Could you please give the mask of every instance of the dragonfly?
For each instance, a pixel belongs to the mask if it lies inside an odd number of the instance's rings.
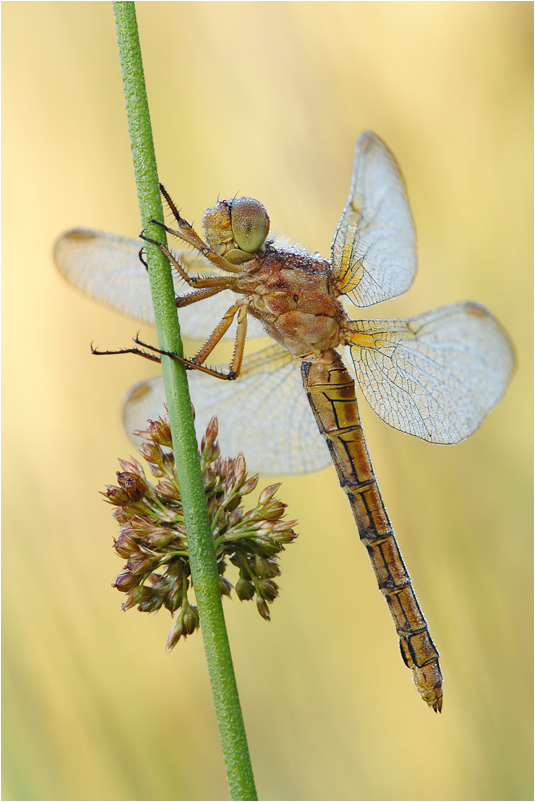
[[[199,433],[215,412],[220,420],[220,438],[231,453],[242,451],[253,468],[267,474],[294,474],[319,470],[333,463],[397,630],[402,658],[422,699],[438,713],[443,707],[443,681],[438,654],[405,566],[375,476],[363,432],[356,399],[355,380],[369,405],[390,426],[434,444],[456,444],[471,435],[503,396],[515,368],[514,350],[506,331],[484,306],[472,301],[449,304],[408,319],[351,319],[354,306],[363,308],[394,298],[410,289],[417,269],[416,236],[404,179],[393,153],[376,133],[364,132],[356,144],[350,192],[332,242],[330,260],[269,235],[270,219],[262,203],[249,197],[221,200],[203,216],[204,241],[180,214],[165,188],[161,188],[177,227],[161,226],[186,249],[172,251],[157,242],[173,266],[182,336],[205,342],[191,360],[172,354],[192,371],[190,389]],[[155,323],[146,270],[139,258],[139,241],[79,228],[61,236],[55,246],[55,264],[69,281],[97,300],[147,323]],[[135,384],[124,405],[123,423],[130,434],[142,428],[147,419],[162,411],[165,400],[162,376]],[[229,367],[209,367],[206,363],[219,341],[232,339],[235,345]],[[246,337],[271,337],[271,344],[244,356]],[[154,349],[142,355],[158,360],[163,352]]]

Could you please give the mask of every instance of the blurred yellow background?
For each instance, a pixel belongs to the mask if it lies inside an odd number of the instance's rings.
[[[532,73],[532,3],[276,3],[138,3],[138,18],[160,175],[187,218],[196,224],[216,198],[244,194],[259,198],[269,210],[273,229],[326,256],[348,192],[354,144],[362,129],[374,129],[396,154],[406,178],[419,237],[420,272],[409,294],[363,316],[409,316],[455,300],[474,299],[486,304],[507,328],[518,350],[518,371],[503,401],[472,439],[454,448],[431,446],[388,428],[361,404],[368,444],[387,507],[442,660],[445,682],[444,713],[438,717],[420,701],[400,657],[395,632],[333,471],[284,481],[282,492],[301,535],[282,557],[282,591],[267,625],[250,605],[224,601],[258,791],[262,799],[532,799]],[[52,241],[64,230],[79,224],[135,237],[140,229],[111,3],[10,3],[2,5],[3,149],[3,799],[222,799],[228,794],[200,636],[191,637],[168,657],[164,645],[172,619],[120,612],[121,596],[110,586],[122,565],[111,546],[116,527],[97,492],[115,479],[116,460],[132,451],[119,426],[119,399],[128,385],[151,373],[151,366],[131,357],[96,361],[88,352],[91,340],[104,348],[126,345],[137,325],[91,302],[63,282],[51,262]]]

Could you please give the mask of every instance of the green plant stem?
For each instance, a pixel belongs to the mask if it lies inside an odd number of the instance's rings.
[[[163,356],[162,364],[178,479],[182,497],[192,577],[199,613],[206,656],[231,795],[235,800],[257,800],[256,792],[223,613],[215,554],[207,511],[185,368],[175,360]],[[137,26],[134,2],[114,2],[115,21],[142,225],[154,239],[162,240],[161,228],[149,222],[152,218],[164,222]],[[171,269],[166,259],[157,247],[148,245],[147,250],[151,288],[153,297],[160,349],[182,354]]]

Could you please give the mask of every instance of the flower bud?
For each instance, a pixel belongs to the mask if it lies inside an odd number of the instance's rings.
[[[177,492],[177,488],[171,480],[167,479],[163,479],[156,485],[156,492],[159,497],[165,499],[177,499],[178,494]]]
[[[165,598],[164,594],[158,592],[151,588],[144,586],[140,602],[137,609],[141,612],[145,612],[152,613],[158,611],[161,607]]]
[[[237,582],[235,587],[236,593],[238,597],[241,601],[249,600],[253,598],[255,592],[254,585],[250,581],[240,577]]]
[[[214,415],[211,419],[207,427],[206,432],[201,442],[201,452],[213,452],[215,443],[218,433],[218,420]]]
[[[264,599],[271,602],[277,598],[278,594],[278,587],[275,582],[269,579],[260,579],[257,584],[257,589],[260,596]]]
[[[183,618],[184,630],[185,636],[193,633],[199,626],[199,616],[197,607],[189,605],[184,611],[183,614]]]
[[[105,497],[108,502],[116,506],[120,506],[126,503],[129,499],[128,495],[124,489],[111,485],[106,485],[106,492],[101,494],[105,496]]]
[[[143,586],[139,586],[132,589],[124,603],[121,606],[121,610],[125,611],[138,604],[142,596],[143,590]]]
[[[241,452],[236,459],[234,463],[233,470],[233,483],[235,487],[239,487],[245,479],[246,475],[246,465],[245,458]]]
[[[125,472],[132,473],[144,478],[144,472],[140,464],[136,460],[132,458],[130,462],[125,460],[120,459],[118,460],[120,465]]]
[[[117,479],[119,484],[125,491],[131,501],[138,501],[142,499],[147,488],[146,482],[138,475],[126,471],[117,473]]]
[[[240,489],[241,493],[244,495],[251,493],[256,487],[258,483],[259,477],[258,473],[245,481]]]
[[[181,617],[178,617],[173,626],[169,634],[167,641],[166,648],[169,653],[184,634],[183,622]]]
[[[266,487],[261,493],[259,497],[259,505],[263,505],[262,506],[272,499],[275,494],[280,486],[280,482]]]
[[[148,574],[152,569],[158,565],[158,558],[149,553],[142,551],[132,553],[127,562],[127,567],[131,574],[137,578],[144,574]]]
[[[163,453],[163,467],[165,471],[169,474],[174,473],[175,467],[175,461],[174,454],[171,450],[170,452]]]
[[[277,564],[273,559],[269,559],[259,555],[256,555],[254,559],[254,572],[255,576],[265,579],[280,575],[280,570]]]
[[[256,602],[258,611],[265,620],[270,621],[270,617],[269,610],[267,604],[263,598],[257,597]]]
[[[175,529],[169,529],[161,527],[157,527],[152,532],[147,535],[146,540],[147,545],[154,549],[157,549],[167,545],[173,541],[176,537]]]
[[[124,592],[128,592],[139,584],[139,579],[132,575],[131,571],[125,571],[118,576],[112,586]]]
[[[262,509],[262,517],[268,520],[277,520],[284,515],[284,511],[287,506],[281,502],[276,500],[272,500],[265,504]]]
[[[141,515],[132,515],[130,522],[130,526],[133,536],[140,538],[143,538],[150,534],[154,529],[154,522]]]
[[[163,461],[163,452],[159,447],[150,442],[145,442],[140,445],[139,450],[143,457],[149,464],[151,472],[154,476],[159,476],[163,475],[163,470],[161,466]]]
[[[219,578],[219,588],[221,596],[225,595],[229,597],[231,596],[232,587],[233,587],[229,580],[225,577],[220,575]]]
[[[148,428],[148,433],[153,442],[168,448],[172,448],[172,440],[169,421],[160,417],[157,421],[151,421]]]
[[[128,559],[133,550],[137,550],[137,545],[134,539],[125,531],[123,531],[117,540],[114,540],[114,547],[119,556]]]

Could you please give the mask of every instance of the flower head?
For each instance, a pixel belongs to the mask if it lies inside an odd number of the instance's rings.
[[[116,551],[127,562],[113,585],[127,596],[121,607],[125,610],[137,605],[141,612],[155,612],[162,607],[177,615],[167,643],[168,650],[172,649],[181,638],[193,633],[199,625],[197,606],[190,604],[189,595],[192,587],[187,538],[168,421],[161,418],[150,423],[146,431],[136,433],[144,440],[139,449],[157,483],[151,484],[137,460],[119,461],[122,470],[117,473],[118,486],[109,485],[103,494],[107,502],[114,506],[114,516],[120,525],[120,535],[114,542]],[[200,458],[205,492],[218,568],[221,595],[231,596],[233,589],[241,601],[255,599],[259,613],[266,621],[270,618],[268,606],[278,596],[279,588],[273,577],[279,577],[278,554],[297,537],[292,528],[296,521],[283,521],[286,505],[274,498],[280,484],[271,485],[262,491],[254,508],[247,511],[242,507],[243,497],[255,491],[259,475],[247,477],[245,458],[240,454],[235,458],[222,458],[217,440],[218,424],[214,416],[209,424],[201,444]],[[239,570],[235,588],[225,574],[230,564]]]

